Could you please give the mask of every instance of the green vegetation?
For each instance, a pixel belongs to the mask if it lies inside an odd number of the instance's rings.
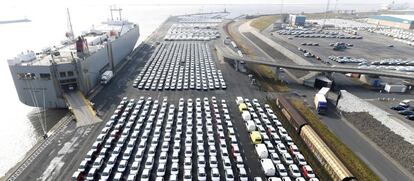
[[[298,147],[302,154],[305,158],[307,162],[313,169],[316,174],[320,180],[332,180],[332,179],[328,173],[313,154],[312,153],[300,136],[293,127],[287,120],[283,114],[281,112],[279,108],[277,108],[275,100],[267,100],[267,104],[269,104],[270,105],[272,109],[278,117],[284,128],[286,128],[286,129],[293,140]]]
[[[265,29],[278,19],[280,17],[277,15],[273,15],[269,16],[262,16],[257,18],[253,20],[252,21],[250,25],[253,27],[257,28],[258,30],[263,31]]]
[[[357,156],[343,143],[329,130],[309,108],[304,102],[298,99],[291,99],[292,104],[304,117],[308,121],[310,125],[318,134],[344,164],[354,175],[358,180],[363,181],[369,181],[380,180],[378,176]]]
[[[239,34],[235,33],[232,31],[228,30],[229,36],[230,36],[232,40],[234,40],[241,50],[246,54],[253,57],[257,55],[249,48],[244,44],[242,43],[241,39],[242,39]],[[225,26],[228,28],[235,22],[232,22]]]

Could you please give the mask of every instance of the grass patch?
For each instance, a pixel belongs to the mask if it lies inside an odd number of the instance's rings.
[[[267,102],[278,117],[283,126],[287,131],[295,143],[298,147],[302,154],[305,158],[307,162],[313,169],[317,176],[320,180],[332,180],[332,179],[328,173],[313,154],[306,144],[290,123],[287,120],[275,103],[275,100],[267,100]]]
[[[262,89],[267,92],[288,92],[289,90],[288,86],[283,82],[279,80],[275,77],[275,73],[273,69],[270,67],[262,65],[248,64],[247,65],[247,69],[253,74],[256,79],[256,80]]]
[[[310,125],[318,134],[344,164],[354,175],[358,180],[363,181],[369,181],[380,180],[378,176],[357,156],[343,143],[319,120],[318,116],[313,113],[304,102],[298,99],[290,99],[292,104],[304,117],[308,121]]]
[[[254,27],[261,31],[265,29],[278,19],[280,17],[277,15],[272,15],[270,16],[263,16],[256,18],[253,20],[252,20],[250,25],[253,27]]]

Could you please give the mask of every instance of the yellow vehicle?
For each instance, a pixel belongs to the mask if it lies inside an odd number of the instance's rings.
[[[239,107],[239,111],[242,112],[248,109],[247,108],[247,107],[245,103],[240,103]]]
[[[250,134],[250,137],[252,141],[254,144],[258,144],[262,143],[262,137],[260,133],[261,132],[256,131],[252,131]]]

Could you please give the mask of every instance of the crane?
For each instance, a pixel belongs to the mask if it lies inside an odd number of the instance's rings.
[[[329,8],[330,2],[330,0],[328,0],[327,3],[325,14],[324,21],[323,19],[322,29],[324,29],[325,25],[328,15]]]

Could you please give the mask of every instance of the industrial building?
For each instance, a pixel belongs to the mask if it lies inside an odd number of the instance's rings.
[[[291,14],[290,16],[289,14],[289,23],[294,26],[304,26],[305,24],[306,16],[302,15],[295,15]]]
[[[372,16],[366,20],[368,21],[366,22],[382,26],[387,26],[404,29],[414,29],[414,15],[378,15],[376,16]]]

